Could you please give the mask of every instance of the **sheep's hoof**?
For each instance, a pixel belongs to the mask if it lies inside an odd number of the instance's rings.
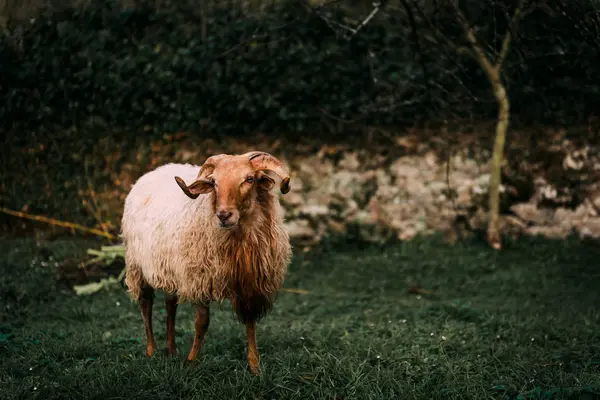
[[[152,357],[155,351],[155,348],[151,346],[147,346],[146,352],[146,356],[148,357]]]
[[[256,376],[260,375],[259,361],[257,357],[252,354],[248,354],[248,360],[249,366],[251,373],[255,375]]]
[[[167,347],[164,350],[164,356],[169,357],[173,357],[177,355],[177,351],[175,348],[171,348]]]
[[[257,366],[250,365],[250,371],[253,375],[258,376],[260,375],[260,368]]]
[[[190,366],[197,365],[197,360],[195,359],[191,359],[188,357],[183,360],[183,365],[186,366]]]

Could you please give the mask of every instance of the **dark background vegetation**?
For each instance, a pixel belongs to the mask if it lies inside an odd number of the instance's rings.
[[[106,170],[118,170],[122,162],[118,155],[107,161],[107,154],[124,154],[141,141],[160,140],[179,131],[218,139],[260,133],[293,141],[299,137],[334,140],[352,140],[374,127],[388,127],[399,134],[403,127],[486,121],[495,118],[496,104],[481,68],[469,57],[458,55],[446,42],[464,43],[460,29],[443,1],[425,0],[388,1],[374,19],[348,40],[341,25],[356,26],[372,9],[371,2],[339,1],[316,10],[303,1],[255,2],[223,1],[142,2],[98,1],[15,2],[3,1],[3,33],[0,42],[0,129],[2,133],[0,202],[3,206],[90,224],[94,218],[82,204],[78,193],[92,185],[98,190],[106,182]],[[584,126],[595,123],[600,103],[600,22],[598,1],[591,0],[535,1],[520,25],[503,71],[512,104],[513,125],[581,126],[581,136],[590,134]],[[498,49],[515,1],[460,1],[469,19],[481,29],[477,32],[492,54]],[[13,219],[2,216],[4,228]],[[436,26],[444,38],[430,28]]]

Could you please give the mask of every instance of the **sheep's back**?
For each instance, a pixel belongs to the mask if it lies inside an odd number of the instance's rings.
[[[210,223],[210,209],[206,207],[210,195],[202,195],[195,199],[191,199],[184,194],[173,177],[179,176],[188,184],[194,181],[200,167],[188,164],[167,164],[145,174],[136,181],[126,199],[122,223],[122,233],[125,244],[128,268],[140,268],[145,281],[153,287],[176,293],[189,277],[189,267],[198,262],[196,254],[200,253],[208,235],[206,231]]]

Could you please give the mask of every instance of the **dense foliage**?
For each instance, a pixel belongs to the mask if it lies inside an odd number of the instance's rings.
[[[283,1],[255,12],[233,7],[214,7],[208,13],[185,2],[159,7],[126,8],[111,0],[98,0],[88,6],[44,13],[24,24],[8,29],[0,39],[0,131],[5,138],[1,154],[1,204],[18,209],[30,203],[38,204],[32,210],[57,216],[81,206],[75,189],[88,187],[97,170],[106,169],[111,154],[141,138],[182,131],[209,133],[215,135],[263,131],[280,134],[322,135],[323,131],[345,134],[368,125],[395,125],[423,120],[436,121],[451,118],[491,118],[497,109],[482,69],[471,59],[458,54],[432,32],[430,21],[452,42],[463,44],[462,35],[448,10],[435,10],[426,0],[407,3],[410,13],[399,4],[391,4],[348,41],[334,22],[353,25],[365,17],[336,8],[318,13],[297,1]],[[600,28],[594,0],[560,1],[533,10],[522,22],[504,69],[515,121],[583,121],[599,109]],[[479,36],[492,47],[498,49],[506,26],[503,2],[469,2],[467,15],[480,26]],[[102,183],[93,179],[93,187],[100,191]],[[41,201],[41,192],[51,197]]]
[[[321,126],[324,119],[358,120],[366,124],[394,124],[432,116],[493,114],[495,108],[484,76],[472,61],[462,62],[456,54],[442,49],[443,45],[429,41],[425,21],[417,20],[416,32],[412,32],[406,18],[392,10],[369,24],[350,41],[341,39],[321,17],[294,1],[254,14],[234,8],[215,8],[206,21],[206,35],[203,39],[201,16],[185,7],[121,9],[115,1],[97,1],[91,7],[71,9],[40,16],[21,30],[18,47],[7,36],[0,46],[1,119],[4,128],[19,126],[33,129],[51,124],[67,127],[93,119],[105,125],[138,129],[145,126],[161,132],[196,128],[207,125],[212,130],[236,132],[258,129],[300,131]],[[580,119],[596,108],[600,92],[595,78],[598,74],[599,49],[592,43],[600,37],[581,40],[583,30],[575,18],[586,17],[585,11],[572,6],[573,12],[566,18],[559,11],[536,10],[524,21],[506,72],[515,113],[523,118]],[[489,27],[489,42],[495,46],[504,29],[501,22],[493,32]],[[476,13],[489,5],[474,6],[473,14],[479,20],[492,17]],[[459,43],[460,31],[446,29],[448,37]],[[449,26],[450,14],[438,24]],[[345,21],[339,12],[329,19]],[[430,81],[425,83],[424,72]]]

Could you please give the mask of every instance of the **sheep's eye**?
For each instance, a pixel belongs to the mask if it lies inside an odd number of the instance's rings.
[[[255,182],[254,181],[254,177],[253,176],[249,176],[246,178],[246,182],[251,183]]]

